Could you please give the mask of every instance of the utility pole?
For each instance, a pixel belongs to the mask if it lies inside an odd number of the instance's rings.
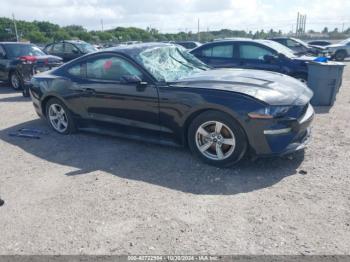
[[[14,14],[12,14],[13,21],[15,30],[16,38],[17,43],[19,40],[18,35],[16,22]]]
[[[300,15],[298,11],[297,17],[296,32],[296,36],[298,36],[299,26],[300,19]]]
[[[101,24],[102,31],[103,33],[104,29],[103,19],[101,19]]]
[[[342,34],[344,31],[344,23],[342,23]]]
[[[199,43],[200,41],[200,19],[198,19],[198,34],[197,35]]]

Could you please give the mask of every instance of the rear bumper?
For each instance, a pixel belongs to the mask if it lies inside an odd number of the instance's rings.
[[[265,121],[262,124],[262,121],[256,120],[253,122],[260,122],[254,124],[259,128],[255,128],[254,132],[249,134],[248,137],[251,148],[254,154],[258,156],[279,156],[289,154],[305,148],[311,139],[311,124],[315,114],[312,106],[308,105],[306,112],[298,119],[291,120],[285,119],[277,119]]]

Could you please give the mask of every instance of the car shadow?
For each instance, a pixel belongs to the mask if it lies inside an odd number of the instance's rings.
[[[45,121],[38,119],[5,129],[0,131],[0,139],[23,150],[28,153],[50,162],[66,166],[74,167],[76,170],[61,175],[74,176],[87,175],[91,172],[99,170],[122,178],[144,182],[171,189],[194,194],[217,195],[230,195],[254,191],[272,186],[286,177],[297,174],[297,170],[304,158],[303,150],[287,158],[261,159],[254,161],[247,159],[243,160],[238,166],[222,169],[206,165],[191,155],[187,149],[172,147],[168,147],[125,139],[81,132],[77,134],[66,136],[59,135],[50,129]],[[43,135],[40,140],[8,136],[11,133],[21,128],[35,128],[46,131],[48,135]]]

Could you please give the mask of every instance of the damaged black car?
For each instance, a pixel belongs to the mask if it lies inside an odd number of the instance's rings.
[[[245,69],[211,69],[181,47],[175,45],[159,43],[151,43],[117,47],[84,56],[51,71],[33,76],[30,92],[36,112],[47,120],[48,124],[58,133],[67,135],[79,129],[147,141],[188,146],[191,151],[206,163],[221,167],[238,163],[246,153],[258,155],[281,155],[290,153],[304,148],[310,137],[310,126],[315,112],[309,102],[313,94],[307,86],[294,78],[279,73]]]

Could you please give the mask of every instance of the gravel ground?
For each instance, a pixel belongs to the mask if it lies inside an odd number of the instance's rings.
[[[305,151],[283,159],[246,160],[238,167],[222,170],[202,164],[186,150],[85,133],[62,137],[50,130],[46,124],[35,115],[32,103],[3,84],[0,88],[0,164],[0,196],[7,202],[0,209],[0,254],[213,254],[350,254],[350,66],[344,74],[343,86],[333,108],[316,108],[318,113],[313,124],[313,140]],[[8,133],[22,127],[32,127],[46,130],[50,133],[38,140],[10,137]]]

